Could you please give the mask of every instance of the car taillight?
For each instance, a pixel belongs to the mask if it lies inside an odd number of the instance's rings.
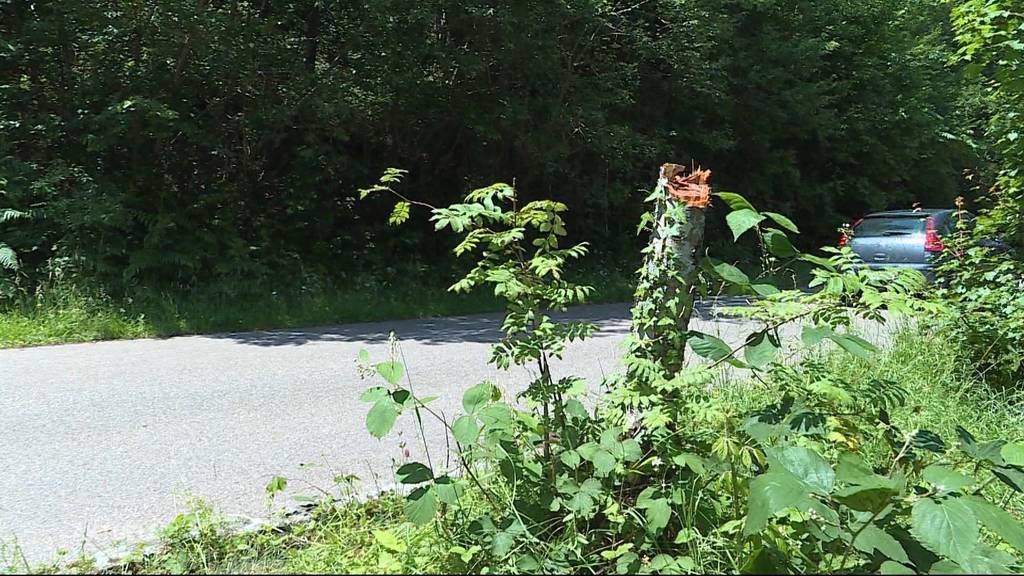
[[[928,217],[926,221],[925,234],[925,243],[924,248],[926,252],[935,253],[943,251],[944,245],[935,227],[935,222],[933,217]]]
[[[838,243],[838,247],[842,248],[849,243],[849,239],[846,233],[841,233]],[[855,221],[851,227],[851,230],[855,229],[863,220],[862,218]]]

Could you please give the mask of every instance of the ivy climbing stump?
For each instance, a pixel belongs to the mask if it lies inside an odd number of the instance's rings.
[[[643,314],[634,314],[634,317],[661,318],[671,317],[674,321],[671,326],[634,321],[634,332],[646,350],[645,356],[659,361],[668,372],[677,372],[683,366],[688,328],[694,305],[700,258],[703,245],[706,211],[710,206],[710,170],[698,168],[691,170],[683,165],[668,163],[661,166],[657,186],[650,200],[654,200],[652,235],[645,253],[646,257],[637,292],[637,311],[645,310]]]

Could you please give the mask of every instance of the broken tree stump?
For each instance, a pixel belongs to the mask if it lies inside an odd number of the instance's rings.
[[[690,170],[678,164],[666,164],[661,167],[657,186],[650,198],[655,202],[650,221],[653,227],[648,246],[644,249],[645,261],[640,273],[633,313],[633,330],[636,341],[634,352],[658,364],[669,375],[677,373],[684,366],[686,341],[695,300],[700,261],[703,246],[706,212],[710,204],[710,170]]]

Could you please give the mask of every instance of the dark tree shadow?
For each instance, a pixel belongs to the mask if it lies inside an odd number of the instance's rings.
[[[502,312],[464,316],[352,324],[338,326],[215,334],[205,337],[232,340],[241,344],[260,346],[294,346],[317,342],[356,342],[377,343],[386,341],[392,330],[401,341],[411,341],[431,345],[471,342],[480,343],[493,343],[501,338]],[[630,303],[578,306],[565,313],[552,313],[552,317],[561,320],[590,321],[597,326],[597,337],[623,335],[629,333]],[[744,305],[746,300],[742,298],[723,298],[700,302],[696,308],[695,318],[736,324],[739,320],[721,315],[720,307]]]

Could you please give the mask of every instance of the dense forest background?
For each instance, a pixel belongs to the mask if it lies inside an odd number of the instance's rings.
[[[101,0],[86,2],[7,0],[0,7],[0,204],[29,214],[4,225],[3,238],[21,256],[21,289],[57,276],[72,276],[112,291],[189,289],[231,278],[234,286],[303,277],[345,278],[374,267],[408,270],[443,257],[448,248],[425,229],[385,227],[386,203],[357,202],[358,192],[390,165],[410,170],[403,192],[437,205],[453,201],[469,188],[497,181],[514,182],[526,197],[550,197],[568,203],[575,233],[592,242],[599,258],[636,250],[635,231],[643,197],[662,162],[698,163],[713,169],[715,188],[740,191],[758,206],[794,216],[808,246],[834,242],[838,225],[867,211],[907,205],[950,206],[958,194],[972,199],[990,178],[985,147],[976,142],[987,122],[976,83],[964,81],[946,2],[935,0],[545,0],[503,1],[291,0]]]

